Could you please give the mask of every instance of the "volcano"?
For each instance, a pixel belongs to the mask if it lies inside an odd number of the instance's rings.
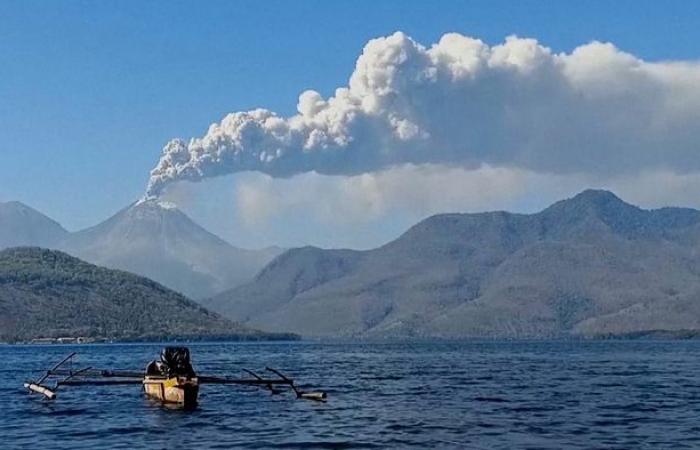
[[[93,227],[68,235],[59,246],[62,250],[92,263],[111,268],[124,270],[145,276],[195,299],[209,296],[240,284],[250,279],[268,262],[281,251],[276,248],[257,250],[247,250],[234,247],[197,224],[173,204],[156,200],[141,200],[120,211],[105,221]]]

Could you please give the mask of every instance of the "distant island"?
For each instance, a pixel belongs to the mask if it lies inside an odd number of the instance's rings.
[[[98,267],[61,252],[37,248],[14,248],[0,251],[0,342],[67,343],[125,341],[179,340],[220,340],[299,339],[295,335],[287,333],[266,333],[239,324],[209,311],[191,300],[151,280],[125,272]]]

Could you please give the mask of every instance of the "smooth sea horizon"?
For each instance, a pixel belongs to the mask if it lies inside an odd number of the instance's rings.
[[[275,396],[262,389],[203,384],[198,408],[193,411],[172,410],[144,397],[141,386],[61,386],[56,400],[48,401],[27,393],[21,383],[41,377],[42,371],[73,351],[78,352],[77,365],[106,369],[141,369],[158,356],[163,343],[55,345],[0,345],[0,392],[3,408],[0,418],[0,449],[41,448],[63,449],[258,448],[472,448],[476,449],[645,448],[700,448],[700,341],[620,340],[561,341],[549,340],[470,340],[381,342],[375,341],[221,342],[188,344],[198,374],[244,376],[242,368],[263,372],[266,366],[277,368],[305,387],[324,390],[330,395],[326,403],[297,400],[291,393]]]

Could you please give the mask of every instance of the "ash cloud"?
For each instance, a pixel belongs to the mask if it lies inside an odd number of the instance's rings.
[[[375,172],[404,164],[436,164],[474,169],[482,166],[516,168],[539,173],[560,174],[578,173],[600,176],[625,176],[647,170],[665,170],[674,173],[690,173],[700,169],[697,147],[700,137],[700,64],[693,62],[646,62],[607,43],[592,42],[567,53],[556,54],[533,39],[509,37],[500,45],[490,46],[477,39],[450,33],[428,48],[400,32],[370,41],[364,48],[347,87],[338,88],[333,96],[325,98],[313,90],[301,93],[297,107],[298,114],[286,118],[264,109],[228,114],[221,122],[212,124],[204,136],[186,141],[175,139],[168,143],[150,177],[146,197],[158,197],[170,183],[184,180],[193,181],[244,171],[256,171],[280,178],[308,172],[330,175],[353,175]]]

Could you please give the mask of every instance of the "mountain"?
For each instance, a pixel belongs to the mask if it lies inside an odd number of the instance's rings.
[[[73,233],[68,232],[56,222],[35,210],[19,202],[0,203],[0,249],[21,246],[34,246],[61,250],[96,264],[128,271],[151,278],[169,287],[194,298],[210,296],[252,279],[260,269],[283,250],[275,247],[259,250],[247,250],[236,248],[202,228],[171,204],[151,200],[138,202],[126,208],[107,220],[91,228]]]
[[[203,308],[185,297],[148,279],[124,272],[102,268],[85,262],[61,252],[34,248],[14,248],[0,251],[0,342],[22,341],[39,338],[76,337],[119,339],[148,339],[201,336],[253,339],[271,337],[228,320]]]
[[[199,226],[172,204],[151,200],[138,202],[124,209],[105,221],[91,228],[67,235],[60,245],[60,249],[92,263],[111,268],[124,270],[145,276],[186,295],[193,298],[200,298],[220,292],[249,280],[268,262],[281,251],[276,248],[255,251],[236,248]]]
[[[29,245],[48,247],[53,246],[65,238],[68,232],[56,222],[35,210],[19,202],[0,202],[0,249],[11,247]]]
[[[268,330],[289,331],[312,336],[346,336],[535,337],[636,335],[652,332],[684,332],[700,329],[700,211],[682,208],[642,209],[626,203],[610,192],[588,190],[532,215],[497,212],[435,215],[417,224],[393,242],[369,251],[325,250],[310,247],[290,250],[277,257],[250,282],[202,302],[206,306],[230,318]]]

